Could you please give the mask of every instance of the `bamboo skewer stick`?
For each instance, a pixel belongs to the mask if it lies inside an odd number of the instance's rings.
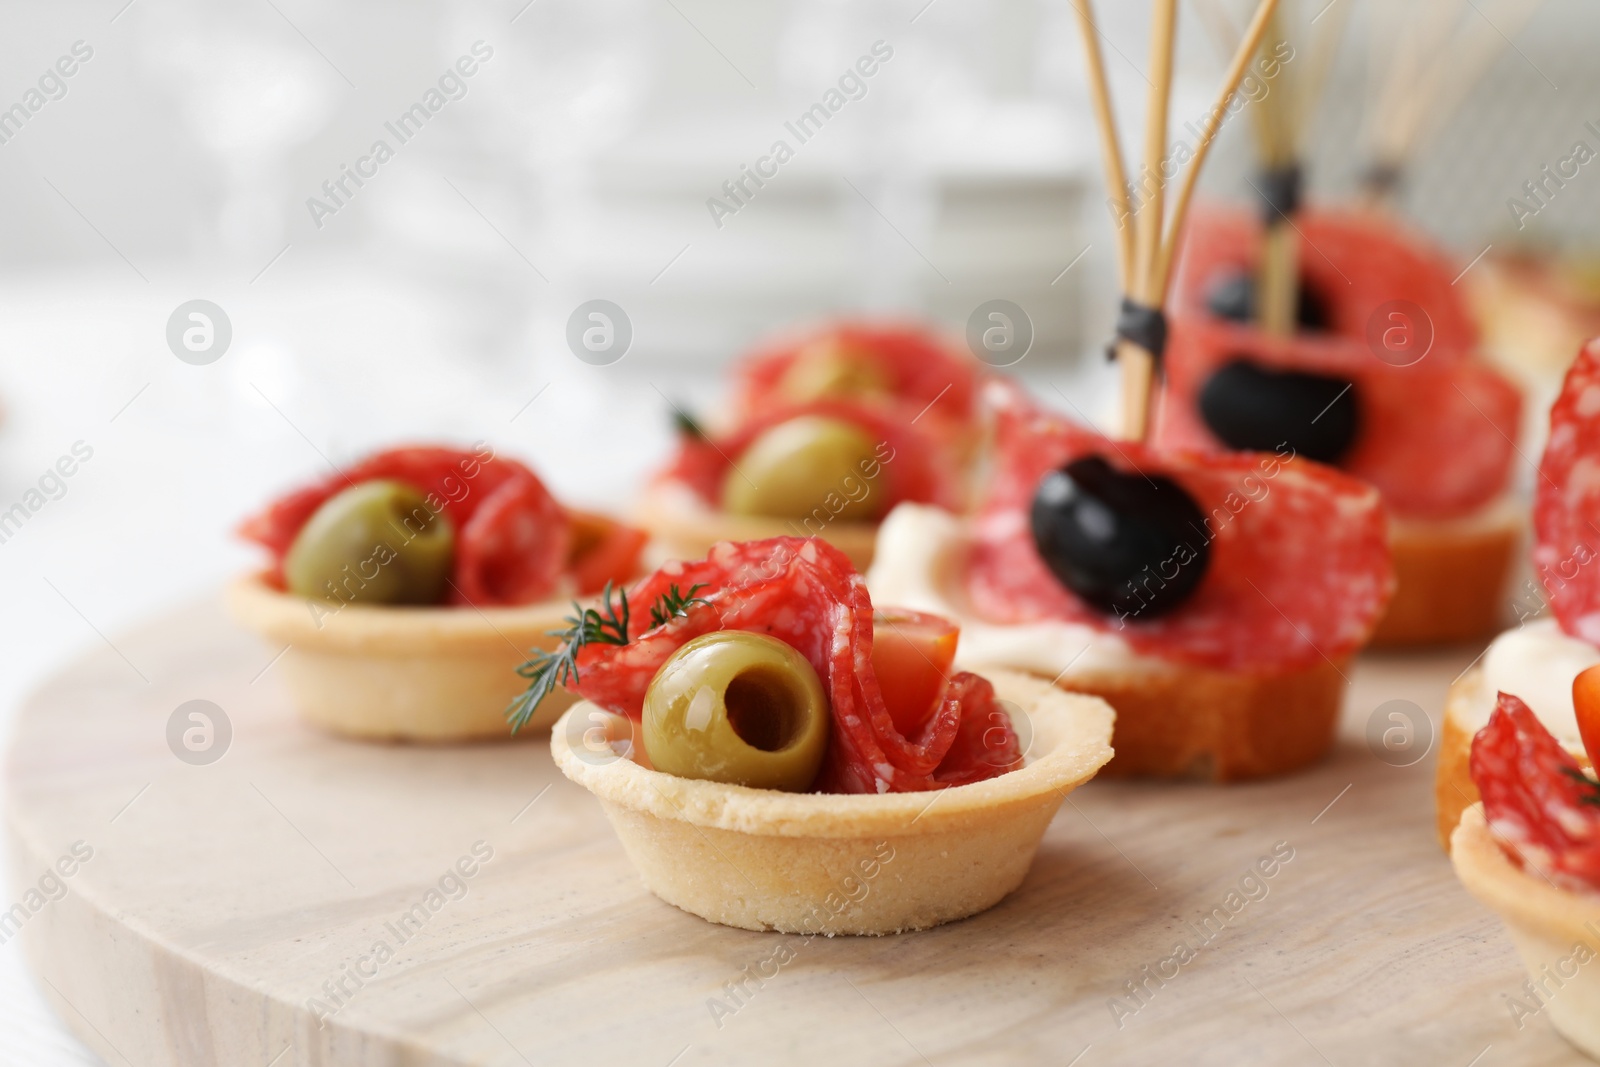
[[[1541,0],[1504,0],[1487,13],[1462,0],[1435,0],[1402,32],[1396,33],[1399,43],[1390,58],[1391,66],[1374,103],[1366,127],[1374,169],[1398,170],[1413,160],[1538,8]],[[1368,192],[1369,207],[1385,208],[1393,189],[1373,189]]]
[[[1285,337],[1293,334],[1296,321],[1298,290],[1298,235],[1285,215],[1276,212],[1266,214],[1261,256],[1257,271],[1256,316],[1259,327],[1270,336]],[[1269,93],[1252,108],[1261,148],[1261,164],[1268,173],[1281,173],[1295,166],[1298,156],[1294,120],[1295,100],[1290,90],[1292,80],[1288,72],[1282,72],[1283,82],[1276,93]],[[1282,40],[1282,19],[1277,12],[1269,21],[1262,45],[1264,53],[1268,40]],[[1259,190],[1264,197],[1269,190]]]
[[[1088,80],[1100,135],[1102,162],[1109,193],[1117,213],[1116,234],[1120,283],[1125,292],[1132,283],[1133,261],[1132,213],[1125,171],[1117,138],[1115,120],[1091,0],[1070,0],[1078,17],[1080,34],[1083,39],[1088,69]]]
[[[1206,117],[1197,147],[1179,186],[1179,196],[1170,214],[1166,210],[1166,180],[1164,172],[1178,0],[1154,0],[1150,57],[1153,82],[1145,117],[1141,182],[1150,188],[1133,220],[1135,225],[1131,240],[1124,227],[1128,217],[1124,168],[1090,0],[1072,0],[1085,42],[1090,85],[1113,205],[1119,209],[1119,249],[1125,302],[1158,315],[1165,298],[1174,251],[1197,174],[1248,63],[1260,43],[1268,21],[1280,0],[1259,0],[1258,10],[1230,63],[1216,104]],[[1114,350],[1122,369],[1124,400],[1123,436],[1142,441],[1148,430],[1152,391],[1159,353],[1120,336]]]
[[[1227,102],[1237,88],[1247,66],[1263,39],[1269,22],[1277,7],[1278,0],[1262,0],[1224,75],[1216,103],[1206,116],[1194,154],[1180,182],[1172,216],[1176,224],[1170,227],[1163,244],[1159,270],[1160,292],[1164,297],[1181,232],[1181,226],[1197,183],[1197,179],[1226,111]]]
[[[1124,291],[1141,305],[1159,308],[1162,295],[1158,278],[1165,192],[1163,164],[1166,150],[1176,22],[1176,0],[1154,0],[1149,72],[1154,79],[1147,104],[1141,183],[1149,183],[1149,191],[1135,220],[1136,259],[1135,275]],[[1124,436],[1141,441],[1147,434],[1156,355],[1128,340],[1119,340],[1115,352],[1122,374]]]

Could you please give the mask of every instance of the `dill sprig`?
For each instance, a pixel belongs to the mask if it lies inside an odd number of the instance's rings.
[[[1569,767],[1564,767],[1563,772],[1578,782],[1585,791],[1578,797],[1581,804],[1600,807],[1600,783],[1586,774],[1580,769]]]
[[[708,436],[705,431],[697,421],[681,408],[674,405],[673,416],[673,423],[678,432],[684,436],[698,440],[707,440]]]
[[[566,617],[567,629],[547,631],[548,635],[562,638],[562,643],[555,651],[531,650],[528,659],[517,668],[518,675],[529,680],[528,688],[513,700],[507,710],[507,718],[514,734],[529,722],[538,706],[558,684],[564,685],[579,680],[577,656],[587,644],[627,645],[629,638],[630,610],[625,590],[614,591],[619,603],[613,603],[613,585],[608,581],[602,593],[601,608],[584,609],[574,601],[574,615]]]
[[[695,596],[696,592],[705,587],[705,583],[696,583],[685,593],[681,592],[676,584],[671,585],[668,592],[661,595],[651,607],[651,629],[664,625],[674,617],[687,616],[689,608],[696,605],[708,605],[710,601]]]

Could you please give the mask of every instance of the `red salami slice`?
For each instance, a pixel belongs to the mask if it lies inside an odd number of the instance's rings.
[[[1460,268],[1422,236],[1387,215],[1311,209],[1296,214],[1295,225],[1303,238],[1298,258],[1305,284],[1322,298],[1330,313],[1332,332],[1365,342],[1370,323],[1383,305],[1400,300],[1425,310],[1433,331],[1433,346],[1426,359],[1444,363],[1468,356],[1477,346],[1479,333],[1459,290],[1452,284]],[[1183,255],[1174,303],[1183,315],[1203,313],[1207,293],[1220,277],[1256,268],[1263,227],[1253,212],[1209,206],[1192,212],[1185,231]]]
[[[1538,871],[1564,888],[1592,891],[1600,888],[1600,786],[1586,777],[1575,760],[1519,698],[1502,692],[1488,724],[1473,738],[1469,770],[1483,800],[1486,821],[1514,860]]]
[[[999,415],[996,462],[977,519],[967,575],[968,594],[980,615],[1002,624],[1054,620],[1083,624],[1117,634],[1138,652],[1201,666],[1262,673],[1302,668],[1349,655],[1365,642],[1392,594],[1393,580],[1384,513],[1375,489],[1321,465],[1270,454],[1172,452],[1107,440],[1012,393]],[[1124,623],[1085,603],[1058,582],[1036,551],[1029,520],[1030,503],[1044,474],[1091,453],[1103,457],[1116,469],[1164,475],[1180,484],[1208,518],[1195,539],[1210,541],[1210,563],[1195,593],[1167,615]]]
[[[950,509],[962,508],[965,489],[960,473],[962,466],[955,451],[914,414],[908,418],[903,413],[852,400],[828,399],[771,409],[730,434],[713,440],[686,438],[679,453],[658,479],[677,481],[690,486],[709,506],[720,507],[723,484],[731,464],[765,431],[799,416],[818,415],[857,424],[878,442],[877,451],[885,495],[884,511],[901,502],[932,503]]]
[[[1533,561],[1546,589],[1556,618],[1566,633],[1600,645],[1600,341],[1590,341],[1567,372],[1563,388],[1550,413],[1550,432],[1540,466],[1534,510],[1536,537]]]
[[[394,448],[376,454],[312,486],[287,495],[241,525],[239,534],[266,547],[273,555],[274,577],[281,583],[281,561],[306,521],[330,498],[350,486],[377,479],[399,480],[420,490],[453,521],[457,528],[456,599],[466,595],[474,604],[491,605],[529,603],[550,595],[563,568],[570,539],[570,521],[536,476],[522,464],[489,453],[428,446]]]
[[[969,422],[973,416],[982,369],[976,360],[952,350],[930,333],[912,326],[845,323],[804,337],[787,339],[760,351],[741,361],[736,369],[735,410],[745,418],[796,402],[784,385],[798,362],[820,353],[834,353],[855,365],[867,364],[867,373],[887,387],[880,401],[887,406],[906,410],[908,418],[920,414],[933,425]]]
[[[819,539],[786,537],[747,543],[720,542],[703,561],[673,563],[638,583],[628,595],[630,611],[641,614],[674,585],[681,593],[698,584],[697,596],[708,601],[620,646],[591,644],[578,653],[576,692],[608,710],[640,719],[647,687],[668,658],[692,638],[718,630],[743,630],[771,635],[800,651],[817,671],[831,702],[833,727],[829,748],[815,788],[829,792],[876,792],[925,790],[996,775],[1016,765],[1015,737],[995,720],[997,710],[988,684],[969,676],[955,676],[941,708],[914,739],[897,732],[872,669],[873,611],[864,581],[841,552]]]
[[[455,583],[450,602],[478,605],[507,605],[535,603],[553,594],[565,565],[571,543],[571,525],[565,512],[537,478],[524,467],[488,494],[457,531]]]
[[[1333,335],[1301,333],[1287,338],[1272,337],[1253,328],[1197,313],[1172,320],[1166,359],[1167,376],[1155,440],[1164,448],[1223,449],[1199,414],[1198,396],[1216,370],[1241,358],[1266,369],[1304,371],[1352,381],[1359,420],[1356,440],[1337,466],[1377,487],[1395,515],[1442,520],[1470,513],[1503,494],[1509,480],[1521,414],[1519,390],[1499,373],[1474,360],[1435,361],[1430,357],[1409,366],[1395,366],[1375,358],[1365,342]]]

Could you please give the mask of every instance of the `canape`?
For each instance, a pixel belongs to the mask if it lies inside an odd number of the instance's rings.
[[[761,542],[716,544],[705,561],[672,563],[599,607],[568,632],[561,650],[535,658],[526,708],[530,714],[561,683],[583,698],[552,730],[552,754],[565,775],[596,794],[647,888],[663,900],[710,921],[749,929],[816,934],[884,934],[924,928],[975,914],[995,904],[1019,885],[1061,800],[1111,758],[1112,711],[1098,699],[1063,694],[1036,680],[1006,674],[989,679],[951,669],[959,631],[938,617],[874,608],[861,577],[844,554],[821,539],[784,537]]]
[[[1452,861],[1457,875],[1472,894],[1500,916],[1531,978],[1510,1004],[1518,1019],[1545,1012],[1558,1032],[1587,1055],[1600,1060],[1600,968],[1593,963],[1600,954],[1600,785],[1554,737],[1520,699],[1510,693],[1499,693],[1493,715],[1471,744],[1471,773],[1483,799],[1467,809],[1452,836]],[[1600,685],[1589,699],[1580,699],[1580,721],[1591,758],[1600,742]]]
[[[910,500],[962,507],[968,490],[968,465],[981,431],[976,397],[981,368],[973,358],[956,352],[930,333],[910,327],[845,324],[759,350],[736,366],[732,398],[720,416],[700,423],[679,413],[680,444],[677,455],[652,481],[637,509],[637,520],[655,535],[661,558],[694,558],[721,540],[757,540],[777,536],[819,536],[843,550],[858,567],[870,562],[877,523],[896,502]]]
[[[1592,341],[1581,349],[1550,412],[1548,436],[1535,487],[1533,560],[1544,595],[1519,598],[1518,609],[1524,621],[1493,639],[1478,665],[1453,684],[1446,702],[1436,774],[1436,801],[1440,838],[1446,843],[1463,811],[1479,798],[1467,766],[1472,737],[1489,721],[1499,691],[1517,694],[1566,750],[1581,762],[1585,760],[1574,703],[1574,687],[1580,676],[1600,663],[1600,480],[1600,345]],[[1547,600],[1551,614],[1535,617]]]
[[[1502,624],[1507,581],[1524,526],[1510,485],[1522,404],[1519,388],[1475,354],[1476,333],[1439,254],[1393,222],[1373,214],[1301,211],[1291,239],[1301,244],[1296,322],[1284,333],[1267,332],[1254,322],[1254,275],[1263,252],[1260,226],[1241,213],[1197,212],[1187,241],[1169,347],[1157,441],[1177,448],[1290,449],[1377,485],[1390,515],[1397,591],[1373,638],[1377,645],[1436,644],[1484,637]]]
[[[531,649],[552,646],[572,596],[589,596],[636,573],[646,534],[609,519],[561,507],[531,470],[481,444],[470,451],[436,447],[406,447],[380,452],[328,478],[283,497],[241,525],[241,535],[267,548],[272,560],[267,570],[240,578],[229,589],[228,604],[236,620],[282,648],[278,664],[300,716],[322,729],[363,739],[439,742],[509,737],[508,706],[521,689],[512,672]],[[549,726],[561,709],[553,704],[537,725]]]
[[[1112,442],[1007,390],[999,401],[996,450],[985,497],[970,519],[926,507],[903,506],[888,516],[868,583],[877,599],[952,617],[964,630],[958,665],[971,670],[1025,670],[1073,691],[1102,696],[1116,711],[1115,756],[1104,773],[1237,780],[1283,774],[1319,760],[1331,746],[1346,684],[1344,664],[1369,637],[1393,587],[1383,514],[1375,489],[1306,460],[1271,454],[1168,455],[1130,442]]]

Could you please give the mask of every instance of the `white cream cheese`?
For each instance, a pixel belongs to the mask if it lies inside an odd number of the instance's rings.
[[[1118,672],[1174,669],[1166,661],[1138,654],[1118,636],[1083,625],[1056,621],[1003,625],[986,622],[973,616],[960,585],[960,564],[968,540],[964,521],[941,509],[919,504],[900,504],[885,518],[878,532],[874,560],[865,578],[874,604],[933,613],[956,621],[961,628],[955,664],[964,669],[979,671],[985,668],[1021,670],[1052,679]]]
[[[1471,709],[1475,721],[1471,724],[1474,730],[1486,724],[1494,708],[1497,693],[1503,691],[1521,698],[1560,742],[1582,750],[1572,698],[1572,682],[1581,671],[1600,663],[1600,648],[1563,633],[1554,618],[1545,617],[1499,635],[1485,652],[1482,665],[1484,684]]]

